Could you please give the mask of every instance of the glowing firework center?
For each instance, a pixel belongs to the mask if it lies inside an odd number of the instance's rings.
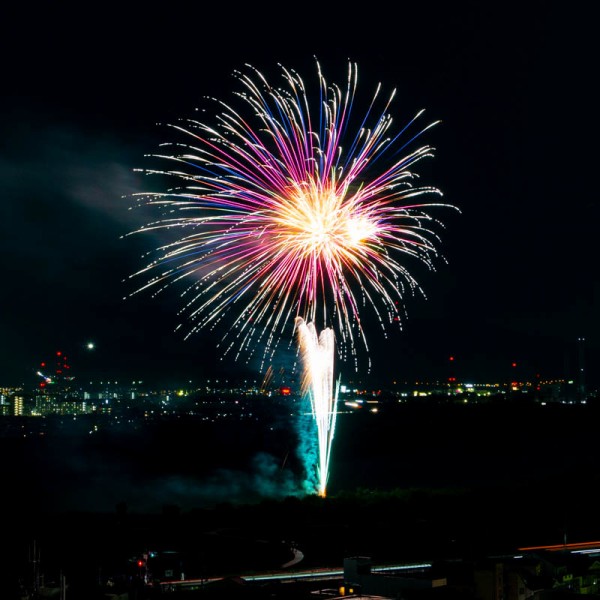
[[[291,340],[291,326],[295,326],[304,365],[304,390],[309,392],[318,438],[318,494],[325,495],[335,423],[337,391],[333,385],[333,361],[337,349],[343,359],[351,356],[358,371],[357,341],[369,351],[359,312],[366,307],[374,313],[383,332],[391,325],[401,326],[404,294],[421,289],[403,259],[416,259],[432,270],[438,238],[431,228],[438,223],[425,209],[451,205],[414,203],[414,197],[428,193],[442,195],[436,188],[413,186],[416,175],[409,169],[418,161],[433,154],[427,145],[399,157],[401,151],[431,126],[409,132],[422,111],[396,134],[390,134],[392,120],[387,111],[396,92],[376,111],[380,86],[354,131],[350,124],[358,78],[356,65],[349,63],[345,90],[327,83],[317,62],[318,92],[311,103],[303,79],[294,71],[282,68],[285,87],[272,87],[261,73],[249,66],[251,74],[236,73],[244,89],[235,95],[245,110],[237,110],[219,100],[215,126],[192,120],[171,127],[187,140],[162,145],[173,149],[152,158],[175,163],[173,170],[143,169],[146,174],[170,177],[178,181],[169,191],[136,194],[139,205],[156,207],[167,215],[131,233],[163,231],[165,235],[180,231],[181,235],[157,248],[158,255],[132,277],[153,275],[131,295],[153,287],[156,295],[169,285],[186,279],[191,282],[183,292],[189,335],[231,319],[221,341],[225,355],[234,348],[236,358],[263,350],[261,369],[272,360],[282,337]]]

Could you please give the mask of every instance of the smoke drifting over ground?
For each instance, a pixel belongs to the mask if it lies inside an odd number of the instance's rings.
[[[166,506],[175,506],[184,511],[227,503],[238,504],[306,495],[303,471],[297,460],[295,435],[290,424],[288,429],[282,425],[264,428],[260,425],[235,423],[206,425],[189,423],[184,425],[171,424],[126,430],[108,430],[92,433],[82,430],[30,439],[4,438],[0,440],[2,451],[11,456],[18,452],[19,462],[5,462],[0,473],[12,492],[3,499],[12,506],[45,512],[70,511],[111,512],[118,506],[126,506],[130,512],[158,513]]]
[[[282,470],[277,458],[265,453],[258,453],[252,458],[249,470],[216,469],[206,475],[196,477],[176,474],[158,477],[134,476],[124,472],[115,474],[115,465],[92,465],[71,477],[56,492],[55,500],[57,509],[68,510],[79,510],[84,509],[95,512],[110,512],[120,505],[135,513],[158,513],[166,506],[175,506],[184,511],[213,506],[224,503],[240,504],[257,502],[266,499],[282,499],[289,496],[301,496],[305,495],[296,477],[289,471]]]

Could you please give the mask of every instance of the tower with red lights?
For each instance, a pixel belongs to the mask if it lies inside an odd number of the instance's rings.
[[[57,349],[51,361],[41,361],[40,368],[37,373],[42,378],[38,386],[49,393],[51,390],[53,394],[64,394],[69,390],[73,377],[67,355],[63,352]]]

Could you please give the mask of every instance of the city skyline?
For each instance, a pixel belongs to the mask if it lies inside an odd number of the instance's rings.
[[[176,294],[122,300],[132,289],[124,283],[151,245],[121,237],[142,221],[126,197],[147,185],[135,171],[165,138],[165,129],[156,125],[192,116],[204,96],[228,97],[234,89],[232,72],[251,62],[275,78],[278,63],[311,74],[315,55],[335,80],[343,77],[348,59],[356,61],[367,97],[380,80],[384,88],[399,90],[392,117],[399,126],[423,108],[428,121],[442,120],[426,135],[435,152],[420,180],[440,188],[446,201],[462,211],[444,219],[441,252],[446,260],[433,273],[419,268],[414,274],[428,297],[407,296],[404,328],[385,339],[375,331],[368,337],[375,352],[373,380],[444,376],[452,355],[468,377],[503,378],[516,362],[524,373],[550,378],[566,377],[578,364],[577,338],[585,337],[586,378],[594,383],[600,354],[600,321],[594,309],[600,288],[593,239],[598,213],[590,166],[593,138],[589,114],[591,58],[586,14],[563,14],[554,3],[536,2],[516,12],[469,3],[434,10],[404,6],[402,26],[378,20],[375,32],[352,35],[361,20],[349,14],[339,15],[340,35],[299,45],[289,31],[270,31],[269,39],[251,35],[252,27],[264,34],[264,23],[247,13],[232,21],[225,52],[210,52],[223,42],[217,30],[190,39],[193,19],[186,25],[168,13],[163,22],[152,15],[122,14],[119,20],[99,16],[109,38],[62,25],[56,12],[31,25],[27,40],[39,60],[30,65],[26,53],[8,51],[7,92],[1,99],[3,139],[1,162],[0,247],[4,270],[1,321],[0,385],[19,384],[32,375],[38,363],[58,348],[69,354],[74,368],[106,377],[202,377],[209,373],[263,375],[255,365],[220,359],[219,330],[186,340],[175,330],[180,300]],[[16,14],[13,32],[2,41],[15,48],[26,21]],[[290,369],[295,360],[292,349],[280,358]]]

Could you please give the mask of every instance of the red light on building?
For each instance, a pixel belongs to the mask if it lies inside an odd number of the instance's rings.
[[[291,394],[291,389],[288,387],[281,387],[280,389],[280,393],[285,396],[287,396]]]

